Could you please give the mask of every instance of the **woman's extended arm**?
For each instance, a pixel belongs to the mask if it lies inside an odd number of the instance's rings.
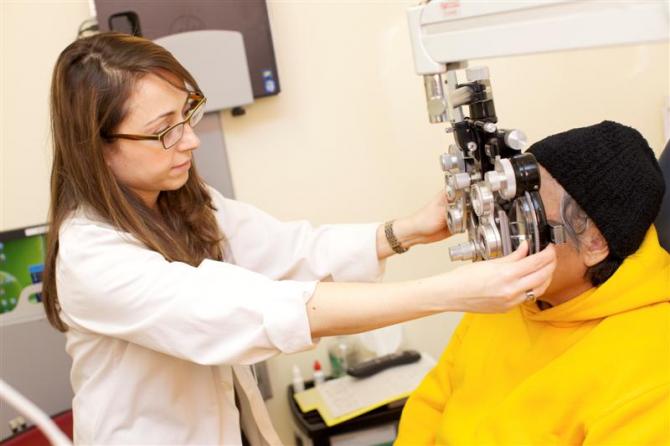
[[[520,248],[508,256],[491,261],[468,264],[446,273],[422,279],[396,283],[319,283],[311,299],[306,303],[310,327],[313,338],[342,334],[357,333],[445,311],[489,312],[504,312],[526,300],[526,290],[532,290],[536,296],[541,295],[549,284],[557,261],[553,244],[537,254],[525,258],[528,246],[524,242]]]

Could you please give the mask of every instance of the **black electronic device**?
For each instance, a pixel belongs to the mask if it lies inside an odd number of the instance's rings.
[[[153,39],[188,31],[211,30],[227,30],[240,32],[243,37],[254,98],[276,95],[280,92],[280,88],[266,0],[235,1],[215,0],[95,0],[96,13],[101,32],[116,30]],[[217,54],[203,54],[204,57],[216,58]]]
[[[363,378],[368,377],[394,366],[409,364],[419,361],[421,358],[421,354],[414,350],[405,350],[403,351],[389,354],[377,357],[357,364],[347,369],[347,374],[357,378]]]

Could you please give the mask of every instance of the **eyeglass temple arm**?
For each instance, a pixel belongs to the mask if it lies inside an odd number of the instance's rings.
[[[160,140],[160,136],[158,135],[141,135],[121,134],[113,134],[108,136],[115,138],[120,138],[134,140]]]

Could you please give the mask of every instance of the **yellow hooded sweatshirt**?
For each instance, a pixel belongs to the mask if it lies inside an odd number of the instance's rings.
[[[411,395],[402,414],[396,445],[450,444],[457,445],[670,445],[670,255],[660,247],[655,230],[652,226],[639,250],[628,258],[608,281],[558,306],[542,311],[534,304],[525,304],[505,314],[494,315],[466,314],[439,362]]]

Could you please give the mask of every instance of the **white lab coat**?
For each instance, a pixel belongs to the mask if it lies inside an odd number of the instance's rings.
[[[296,352],[313,347],[305,305],[313,293],[317,280],[368,281],[378,280],[384,270],[376,255],[376,224],[323,226],[313,229],[306,221],[283,223],[252,206],[225,198],[210,188],[216,209],[216,218],[226,238],[228,262],[205,260],[196,268],[180,262],[168,262],[158,253],[148,249],[127,233],[121,232],[81,207],[62,225],[56,275],[62,317],[69,327],[66,348],[73,360],[71,380],[75,394],[73,402],[75,438],[77,444],[241,444],[240,423],[245,426],[245,433],[254,444],[279,444],[249,366],[281,352]],[[238,415],[234,388],[238,394],[242,415]]]

